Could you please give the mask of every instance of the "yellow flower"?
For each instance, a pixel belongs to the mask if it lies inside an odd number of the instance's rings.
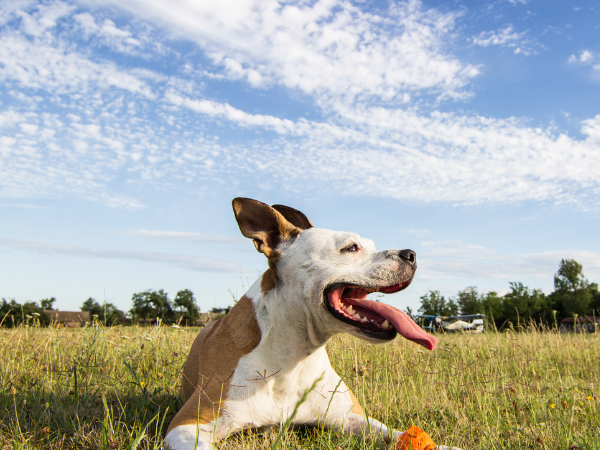
[[[552,403],[552,404],[549,405],[550,410],[551,409],[553,409],[557,406],[556,405]]]
[[[145,386],[145,384],[142,380],[142,382],[140,382],[140,386],[143,387]]]
[[[585,396],[586,400],[590,401],[592,398],[592,396],[586,396],[586,398]]]

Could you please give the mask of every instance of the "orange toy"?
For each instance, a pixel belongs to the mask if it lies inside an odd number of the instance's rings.
[[[412,425],[407,431],[401,434],[395,444],[395,450],[433,450],[438,449],[436,445],[428,434],[418,427]]]

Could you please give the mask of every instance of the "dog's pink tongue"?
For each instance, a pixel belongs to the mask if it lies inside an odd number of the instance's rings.
[[[429,350],[433,350],[437,345],[437,338],[428,333],[420,327],[404,312],[394,307],[384,303],[376,302],[360,299],[352,299],[352,303],[375,312],[391,323],[399,334],[405,338],[421,345]]]

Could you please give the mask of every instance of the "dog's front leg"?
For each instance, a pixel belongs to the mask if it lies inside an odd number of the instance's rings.
[[[388,444],[394,444],[403,433],[397,430],[389,428],[384,424],[373,418],[366,416],[365,412],[352,392],[343,382],[339,381],[336,384],[336,389],[332,390],[332,396],[329,402],[325,421],[325,425],[332,428],[340,429],[344,432],[363,436],[363,438],[368,440],[373,439],[382,441]],[[438,445],[436,450],[461,450],[455,447],[450,447]]]

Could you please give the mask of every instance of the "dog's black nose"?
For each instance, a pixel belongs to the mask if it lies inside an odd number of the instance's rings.
[[[414,251],[407,249],[403,250],[402,249],[399,253],[400,257],[405,261],[413,265],[416,264],[416,255]]]

